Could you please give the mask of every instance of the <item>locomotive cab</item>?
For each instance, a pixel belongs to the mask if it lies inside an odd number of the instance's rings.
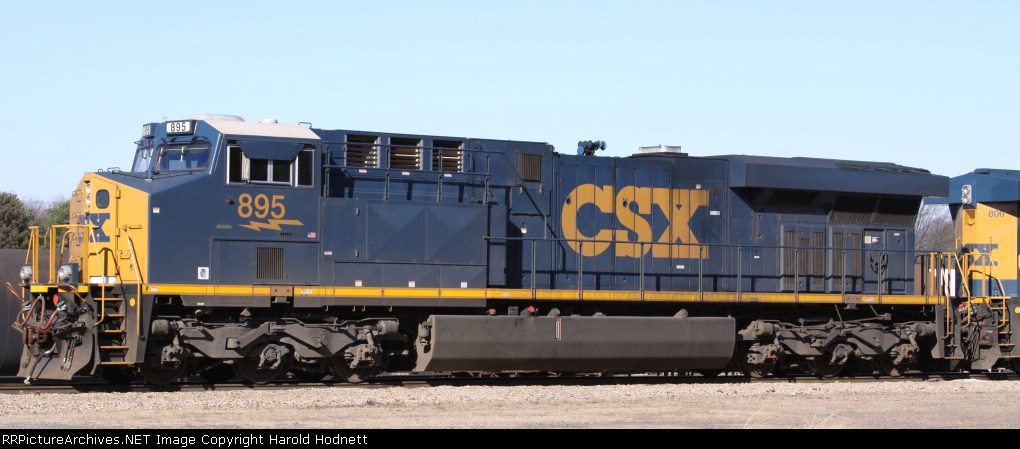
[[[164,323],[152,317],[156,304],[183,305],[179,294],[160,295],[160,286],[175,285],[195,295],[188,296],[191,305],[215,304],[216,294],[205,295],[205,287],[215,282],[245,283],[255,286],[288,283],[315,284],[318,274],[304,260],[317,254],[318,216],[315,168],[320,140],[308,127],[273,123],[250,123],[234,116],[197,116],[193,119],[144,124],[130,171],[115,169],[86,174],[71,195],[69,225],[54,226],[45,237],[33,228],[28,264],[22,270],[25,304],[18,320],[26,344],[19,373],[28,379],[41,378],[68,379],[81,370],[120,377],[125,366],[151,376],[175,377],[181,358],[163,355],[159,337]],[[38,256],[49,246],[50,277],[39,276]],[[236,275],[231,265],[260,265],[249,274]],[[194,239],[195,235],[212,235],[213,239]]]

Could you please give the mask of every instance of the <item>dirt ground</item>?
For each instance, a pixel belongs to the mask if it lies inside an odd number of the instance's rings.
[[[0,428],[289,428],[530,428],[770,428],[1020,428],[1020,414],[1015,413],[1020,396],[1020,381],[957,380],[949,381],[711,384],[574,386],[452,387],[319,388],[145,393],[0,394]]]

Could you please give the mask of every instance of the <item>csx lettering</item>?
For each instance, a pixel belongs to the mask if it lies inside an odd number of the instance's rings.
[[[568,196],[563,206],[561,221],[563,234],[572,249],[587,257],[600,255],[615,244],[617,256],[637,258],[649,253],[655,258],[708,258],[708,249],[699,245],[698,239],[691,231],[689,224],[691,217],[701,207],[709,204],[709,192],[705,190],[695,190],[626,186],[622,187],[615,193],[613,185],[597,186],[593,184],[578,185]],[[584,235],[577,226],[578,211],[585,205],[593,205],[602,213],[615,214],[617,222],[625,229],[600,229],[593,235]],[[658,236],[653,235],[653,229],[646,216],[653,214],[653,208],[660,210],[665,216],[668,222],[665,230]],[[628,239],[630,231],[636,235],[636,240]],[[635,242],[655,242],[643,245]],[[584,240],[584,245],[574,240]],[[686,243],[681,246],[674,243]]]
[[[998,262],[992,258],[992,251],[999,248],[999,244],[964,244],[964,251],[970,256],[970,264],[973,266],[998,266]]]
[[[99,243],[106,242],[110,242],[110,237],[106,235],[103,229],[103,225],[110,217],[110,213],[93,213],[89,215],[89,221],[95,226],[94,231],[95,241]]]

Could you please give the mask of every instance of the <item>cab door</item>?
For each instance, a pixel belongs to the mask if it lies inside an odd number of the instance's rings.
[[[216,237],[214,244],[214,282],[225,284],[275,285],[319,285],[320,239],[320,196],[321,170],[317,169],[321,155],[316,145],[273,142],[258,142],[240,141],[228,146],[228,180],[226,188],[233,202],[231,222],[237,223]]]
[[[889,255],[886,251],[886,236],[884,230],[868,229],[864,231],[863,247],[864,249],[863,259],[864,269],[864,293],[888,293],[888,277]],[[879,291],[880,285],[884,287]]]

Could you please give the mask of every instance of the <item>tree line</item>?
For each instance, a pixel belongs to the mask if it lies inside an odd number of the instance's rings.
[[[0,248],[9,249],[7,248],[21,249],[27,247],[30,233],[29,227],[39,225],[41,232],[45,232],[53,225],[65,224],[69,223],[69,199],[45,201],[37,200],[29,200],[23,201],[15,194],[7,192],[0,192]]]

